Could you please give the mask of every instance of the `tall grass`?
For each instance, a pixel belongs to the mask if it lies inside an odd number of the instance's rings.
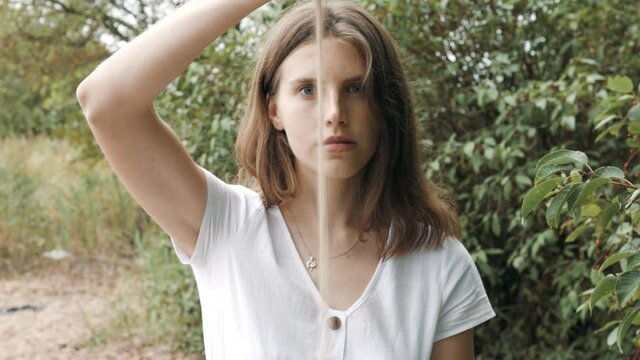
[[[114,316],[109,329],[102,329],[96,336],[96,344],[103,342],[104,338],[122,335],[139,338],[144,343],[161,343],[170,345],[172,349],[187,352],[202,352],[202,340],[200,310],[195,283],[190,269],[180,264],[174,254],[168,237],[133,200],[104,159],[96,162],[80,161],[80,152],[63,141],[40,137],[26,138],[7,138],[0,140],[0,278],[13,277],[32,270],[47,267],[49,260],[42,257],[44,252],[59,248],[71,253],[70,261],[80,258],[96,258],[119,261],[124,259],[134,264],[132,269],[125,269],[124,286],[113,308]]]
[[[42,137],[28,138],[5,138],[0,143],[0,278],[22,273],[43,265],[47,262],[41,256],[44,252],[59,248],[81,257],[96,256],[130,257],[134,255],[131,235],[141,224],[141,211],[109,168],[105,161],[93,164],[77,161],[78,151],[63,142]]]
[[[191,269],[179,263],[170,244],[170,240],[166,234],[159,232],[149,231],[142,236],[135,235],[135,242],[136,250],[139,255],[139,262],[142,273],[141,280],[138,284],[144,297],[144,317],[139,319],[138,328],[144,328],[147,339],[168,344],[172,350],[177,350],[188,353],[203,352],[202,328],[200,306],[196,284]]]
[[[160,231],[149,230],[143,234],[136,232],[134,236],[138,267],[125,272],[125,280],[117,291],[117,300],[112,305],[114,316],[108,328],[102,329],[95,337],[96,344],[103,339],[125,339],[136,342],[140,346],[155,344],[163,344],[173,351],[189,354],[196,358],[203,358],[202,324],[197,289],[191,270],[178,262],[170,245],[168,237]]]

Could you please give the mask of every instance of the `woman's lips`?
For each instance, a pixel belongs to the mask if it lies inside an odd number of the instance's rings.
[[[341,152],[350,151],[356,148],[356,143],[330,143],[324,145],[328,152]]]

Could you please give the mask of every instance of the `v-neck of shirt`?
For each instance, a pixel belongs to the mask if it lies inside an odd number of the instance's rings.
[[[296,260],[295,263],[296,271],[304,273],[303,277],[307,285],[318,301],[330,312],[334,314],[341,314],[347,316],[354,312],[355,310],[365,302],[373,290],[383,270],[385,263],[380,259],[376,268],[364,291],[356,301],[346,310],[340,310],[329,307],[319,290],[316,286],[306,268],[301,260],[298,252],[281,210],[279,206],[274,205],[279,218],[280,224],[287,238],[286,241],[287,242],[286,246],[291,254]],[[393,224],[391,223],[388,233],[387,244],[392,236]]]

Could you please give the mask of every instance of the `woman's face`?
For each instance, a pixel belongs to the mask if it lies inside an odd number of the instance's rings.
[[[317,50],[314,42],[299,47],[290,54],[280,66],[280,82],[275,96],[268,99],[269,107],[269,116],[274,127],[285,132],[291,149],[296,158],[296,170],[317,172],[318,151],[324,151],[326,163],[325,173],[328,178],[347,179],[359,173],[369,161],[375,152],[380,138],[380,131],[369,108],[363,82],[366,69],[365,63],[354,46],[334,38],[323,39],[323,60],[324,82],[322,132],[323,142],[333,136],[344,136],[351,140],[352,144],[318,144],[317,135],[318,101],[316,76]]]

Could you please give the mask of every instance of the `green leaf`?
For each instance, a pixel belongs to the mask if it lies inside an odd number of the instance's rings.
[[[589,203],[582,206],[580,213],[585,217],[589,217],[594,218],[598,216],[601,212],[601,208],[597,205],[593,203]]]
[[[632,252],[620,252],[612,255],[607,258],[604,262],[599,269],[600,272],[604,271],[605,269],[614,264],[624,259],[634,255],[636,253]]]
[[[625,209],[629,208],[637,198],[640,193],[640,189],[636,189],[629,197],[625,205]]]
[[[536,174],[541,167],[556,164],[570,164],[575,163],[586,164],[588,161],[588,157],[582,152],[563,149],[548,154],[542,157],[538,162],[535,169]]]
[[[627,127],[628,132],[632,134],[636,135],[640,134],[640,122],[636,121],[634,122],[630,122]]]
[[[589,83],[595,83],[596,81],[600,81],[605,79],[602,75],[598,74],[589,74],[591,75],[587,76],[586,81]]]
[[[561,125],[567,129],[571,130],[575,130],[575,124],[576,120],[574,115],[571,115],[567,116],[563,116],[561,120]]]
[[[561,211],[563,205],[566,201],[571,189],[576,185],[574,184],[563,187],[559,194],[554,197],[549,206],[546,212],[546,219],[548,226],[552,228],[556,228],[559,226]]]
[[[637,250],[633,250],[636,251],[636,253],[636,254],[629,259],[627,263],[627,268],[633,268],[637,266],[640,266],[640,254],[638,253],[637,253]],[[625,272],[628,270],[623,268],[623,272]]]
[[[552,191],[556,188],[556,186],[562,182],[562,178],[557,177],[545,181],[536,186],[527,192],[523,200],[521,209],[522,219],[526,218],[539,203]]]
[[[571,211],[578,207],[582,206],[589,196],[598,188],[604,185],[609,183],[609,179],[605,178],[597,178],[590,180],[582,190],[576,200],[569,209]]]
[[[599,113],[598,118],[604,114],[617,114],[619,109],[622,107],[626,107],[630,101],[634,100],[636,98],[632,95],[628,94],[624,94],[615,99],[611,100],[612,99],[606,100],[606,108]]]
[[[618,214],[621,209],[621,204],[616,200],[608,206],[602,214],[598,222],[596,229],[596,236],[599,237],[603,234],[614,215]]]
[[[616,293],[618,300],[618,304],[622,309],[626,304],[633,296],[637,290],[640,285],[640,271],[629,271],[621,274],[618,278],[616,285]]]
[[[616,92],[624,94],[630,93],[633,89],[633,84],[630,78],[626,76],[616,76],[611,78],[608,78],[607,83],[607,88]]]
[[[576,126],[576,117],[572,115],[567,115],[569,116],[563,116],[560,120],[560,124],[567,129],[571,130],[575,130]]]
[[[616,336],[620,328],[620,325],[618,325],[608,334],[607,339],[607,344],[608,346],[612,346],[616,341]],[[621,320],[618,320],[618,322],[621,322]]]
[[[602,327],[594,331],[594,334],[597,334],[601,332],[605,331],[609,329],[615,325],[620,323],[622,321],[618,320],[612,320],[607,323]]]
[[[640,119],[640,106],[638,105],[636,105],[629,110],[628,115],[627,115],[630,121],[639,121]]]
[[[582,224],[575,229],[569,234],[565,240],[565,243],[571,243],[575,241],[579,236],[587,230],[589,229],[590,225],[588,224]]]
[[[610,274],[600,280],[591,295],[589,302],[589,308],[591,313],[593,307],[601,298],[610,292],[612,293],[615,289],[616,283],[616,275]]]
[[[635,189],[637,190],[631,189],[627,189],[627,191],[625,191],[619,194],[617,198],[619,202],[625,206],[625,208],[630,205],[630,200],[636,192],[638,192],[640,189]]]
[[[595,125],[594,130],[598,130],[606,125],[619,116],[616,115],[608,115],[597,122],[596,127]]]
[[[495,152],[495,150],[491,147],[485,147],[484,152],[484,157],[489,160],[492,160],[494,156]]]
[[[600,177],[609,178],[615,178],[624,179],[625,176],[624,172],[620,169],[616,167],[610,166],[604,166],[606,167],[601,167],[595,170],[594,173]]]
[[[634,226],[636,226],[640,220],[640,211],[635,211],[637,212],[632,213],[632,217],[631,218],[633,227]]]
[[[501,232],[501,226],[499,218],[497,214],[495,213],[493,213],[491,219],[491,228],[494,235],[499,236],[500,236]]]
[[[463,146],[463,153],[469,157],[472,157],[474,152],[475,144],[474,142],[469,142]]]
[[[582,191],[584,189],[585,185],[584,183],[579,183],[577,184],[571,184],[573,185],[567,198],[567,206],[569,210],[573,209],[575,203],[579,195]]]
[[[517,176],[516,174],[515,180],[518,185],[520,185],[528,187],[532,185],[531,179],[529,177],[519,174]]]
[[[597,143],[601,141],[604,137],[608,135],[617,136],[619,135],[620,130],[624,124],[622,123],[617,123],[613,125],[602,131],[596,138],[595,142]]]
[[[534,179],[534,183],[537,184],[544,180],[550,176],[558,172],[565,171],[569,171],[573,169],[573,166],[566,164],[554,164],[552,165],[547,165],[540,167],[537,171]]]
[[[594,268],[591,268],[590,275],[590,279],[593,286],[595,286],[604,278],[604,274]]]
[[[600,123],[605,121],[609,121],[613,118],[617,117],[617,115],[604,111],[606,112],[602,112],[593,118],[592,121],[595,123]]]
[[[589,307],[589,301],[587,300],[581,304],[576,308],[575,313],[579,313],[582,312],[583,309],[588,309]]]
[[[621,353],[623,353],[622,347],[621,346],[622,340],[624,337],[631,323],[635,318],[640,310],[640,307],[636,307],[629,313],[625,316],[623,320],[618,329],[617,336],[617,344]]]

